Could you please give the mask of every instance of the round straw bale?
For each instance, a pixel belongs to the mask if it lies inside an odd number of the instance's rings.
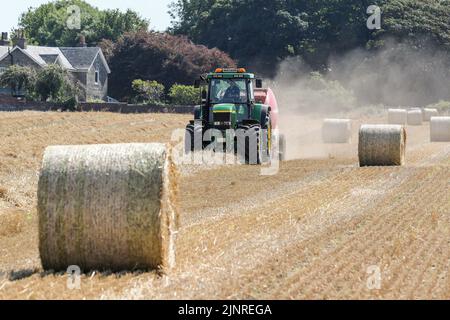
[[[113,145],[63,146],[48,147],[45,151],[38,186],[39,248],[43,268],[47,270],[65,270],[72,265],[77,265],[83,270],[110,270],[114,271],[142,269],[171,268],[175,265],[174,236],[176,232],[177,218],[174,206],[175,190],[175,169],[170,158],[168,148],[162,144],[119,144]]]
[[[431,117],[435,117],[439,116],[439,113],[437,109],[433,108],[424,108],[423,113],[423,120],[427,122],[429,122],[431,119]]]
[[[392,166],[403,165],[405,161],[406,137],[406,131],[404,127],[400,125],[362,125],[359,134],[359,156],[360,166]]]
[[[417,108],[415,108],[408,111],[407,116],[408,125],[418,126],[423,124],[423,117],[422,110]]]
[[[431,141],[434,142],[450,142],[450,117],[431,117],[430,124],[430,131]]]
[[[347,143],[350,141],[351,133],[351,119],[324,119],[322,129],[322,138],[324,143]]]
[[[407,117],[408,113],[406,109],[389,109],[388,112],[388,123],[391,124],[406,125],[407,123]]]

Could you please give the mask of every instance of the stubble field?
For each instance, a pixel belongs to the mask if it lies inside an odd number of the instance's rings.
[[[298,118],[298,126],[306,130],[288,135],[289,160],[282,163],[278,175],[262,176],[258,166],[219,166],[206,170],[191,166],[180,168],[181,174],[179,186],[180,229],[177,240],[177,268],[164,275],[157,272],[91,273],[82,275],[80,291],[67,289],[67,275],[43,271],[39,261],[36,206],[36,188],[43,150],[49,145],[143,142],[169,142],[173,130],[183,128],[191,116],[155,114],[125,115],[105,113],[53,113],[23,112],[19,113],[0,113],[0,299],[229,299],[370,299],[374,298],[415,299],[419,298],[450,299],[450,143],[429,143],[429,125],[408,128],[407,164],[403,167],[385,167],[359,168],[357,161],[357,129],[360,122],[380,123],[384,119],[376,117],[355,121],[352,144],[341,146],[325,146],[320,144],[320,119]],[[380,289],[367,286],[373,275],[369,270],[379,270]]]

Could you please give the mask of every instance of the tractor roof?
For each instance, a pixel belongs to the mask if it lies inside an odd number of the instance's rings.
[[[233,69],[229,69],[219,68],[214,71],[216,72],[209,73],[207,76],[208,79],[215,79],[219,78],[230,79],[236,78],[253,79],[255,78],[255,75],[251,73],[245,72],[247,71],[243,68]]]

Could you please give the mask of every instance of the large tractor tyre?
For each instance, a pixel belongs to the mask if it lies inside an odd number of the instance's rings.
[[[271,161],[272,153],[273,133],[272,131],[271,118],[270,114],[267,114],[263,123],[261,134],[262,162],[262,163],[266,163]]]
[[[193,124],[189,124],[186,128],[185,133],[185,153],[188,154],[192,152],[195,152],[202,151],[203,147],[203,127],[198,125]]]
[[[279,140],[279,148],[278,152],[279,156],[279,161],[285,161],[286,159],[286,140],[285,135],[281,134],[280,133]]]
[[[237,127],[238,134],[243,134],[243,137],[237,136],[236,151],[241,162],[247,164],[254,165],[258,165],[262,163],[262,158],[263,149],[262,151],[261,132],[262,132],[260,124],[252,124],[250,125],[241,125]]]

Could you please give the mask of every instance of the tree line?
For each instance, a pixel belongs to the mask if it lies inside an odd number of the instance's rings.
[[[425,39],[432,40],[438,47],[450,49],[450,2],[438,0],[277,0],[270,1],[258,0],[243,1],[239,0],[177,0],[172,6],[172,15],[174,19],[173,33],[186,35],[195,42],[223,50],[244,65],[252,65],[262,71],[273,72],[280,61],[293,56],[300,56],[310,65],[317,69],[326,66],[330,56],[343,54],[356,48],[363,48],[369,50],[376,50],[384,46],[385,39],[389,37],[401,41],[407,41],[413,46],[420,47]],[[382,17],[381,30],[369,30],[366,23],[368,18],[367,9],[371,4],[381,7]]]
[[[290,61],[294,64],[303,63],[306,70],[317,71],[333,80],[337,79],[354,92],[360,103],[371,103],[421,105],[443,99],[450,100],[448,85],[450,78],[450,1],[436,0],[254,0],[177,0],[172,4],[173,26],[170,31],[176,35],[187,35],[192,41],[225,51],[240,64],[271,78],[278,76],[283,62]],[[381,21],[380,30],[367,28],[368,6],[377,5],[381,11]]]
[[[89,45],[99,45],[103,50],[113,71],[110,80],[110,91],[121,100],[135,99],[136,91],[132,86],[133,80],[156,81],[164,86],[166,95],[174,84],[190,85],[199,74],[213,70],[217,66],[244,66],[255,72],[271,77],[275,76],[281,62],[293,58],[300,58],[314,71],[325,73],[329,70],[331,58],[359,49],[370,55],[381,51],[394,41],[418,53],[433,48],[446,52],[450,51],[450,1],[430,0],[214,0],[174,0],[169,9],[173,19],[172,26],[165,32],[150,31],[150,21],[145,20],[137,13],[130,10],[123,12],[116,10],[100,10],[81,0],[58,0],[30,9],[21,16],[19,24],[33,44],[48,46],[75,46],[81,33]],[[81,20],[82,30],[71,30],[66,27],[67,7],[72,4],[78,5],[82,11]],[[382,14],[381,30],[369,30],[366,24],[368,17],[367,8],[371,5],[379,5]],[[429,73],[436,71],[431,67],[424,70]]]

